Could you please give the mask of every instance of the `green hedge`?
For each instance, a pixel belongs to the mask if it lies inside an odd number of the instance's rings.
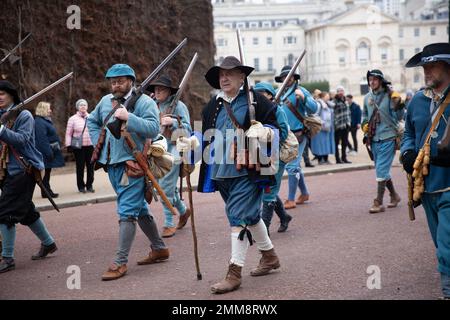
[[[314,89],[318,89],[324,92],[329,92],[330,88],[329,82],[327,81],[318,81],[316,82],[301,82],[300,84],[310,92],[313,93]]]

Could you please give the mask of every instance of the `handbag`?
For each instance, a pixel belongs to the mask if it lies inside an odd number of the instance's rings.
[[[290,130],[289,129],[287,138],[282,143],[281,141],[280,152],[280,160],[284,162],[284,163],[288,163],[294,160],[298,155],[298,149],[299,143],[295,134]]]
[[[303,133],[307,135],[310,139],[320,132],[322,128],[322,122],[321,118],[315,115],[307,116],[304,117],[292,104],[289,100],[286,100],[286,104],[290,110],[298,119],[303,125],[305,129]],[[298,108],[299,101],[297,98],[297,106]]]
[[[82,135],[75,137],[76,136],[72,136],[71,143],[70,147],[73,149],[80,149],[82,148],[83,136],[85,129],[86,129],[87,121],[85,121],[85,124],[81,134]]]

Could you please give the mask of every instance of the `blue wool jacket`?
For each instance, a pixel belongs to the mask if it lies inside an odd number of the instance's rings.
[[[28,110],[23,110],[19,115],[14,123],[13,127],[9,129],[4,126],[0,133],[0,140],[12,147],[17,151],[18,155],[23,157],[27,161],[36,168],[40,170],[44,170],[44,165],[42,155],[35,146],[35,128],[34,130],[35,122],[33,116]],[[9,153],[9,163],[7,168],[9,175],[15,175],[24,172],[24,168],[17,160],[11,151]],[[5,112],[0,112],[0,116]],[[9,110],[12,106],[6,110]]]
[[[128,130],[136,144],[138,149],[142,151],[146,139],[152,139],[156,137],[159,132],[160,121],[159,120],[159,111],[155,101],[145,94],[140,97],[136,103],[133,113],[129,113],[129,118],[126,125]],[[107,154],[108,144],[110,147],[110,159],[109,164],[115,164],[135,159],[123,138],[117,139],[113,137],[107,128],[105,142],[98,162],[102,164],[107,164]],[[90,114],[87,121],[87,125],[92,143],[96,146],[104,120],[112,109],[111,99],[114,97],[111,93],[102,98],[95,108]],[[116,117],[111,117],[110,122],[114,121]]]
[[[423,147],[425,140],[431,126],[431,113],[430,111],[431,99],[424,95],[423,91],[419,91],[414,96],[408,106],[408,108],[405,123],[405,130],[401,146],[401,154],[408,150],[413,150],[417,152]],[[429,167],[429,175],[425,176],[425,192],[435,192],[450,187],[450,168],[431,165]],[[437,129],[438,137],[436,138],[431,138],[430,147],[431,145],[431,157],[436,156],[437,154],[437,142],[441,140],[447,123],[441,118]],[[444,118],[447,119],[450,117],[450,107],[447,107],[444,113]]]
[[[60,146],[61,144],[55,128],[52,122],[49,118],[45,118],[40,116],[36,116],[35,121],[35,128],[36,146],[38,150],[42,153],[45,168],[55,168],[62,167],[65,165],[63,156],[61,150],[57,148],[53,149],[50,144],[52,143],[56,143]]]
[[[287,89],[286,93],[283,94],[280,100],[281,102],[281,106],[287,117],[290,128],[293,132],[303,129],[303,125],[295,115],[291,112],[289,108],[284,102],[287,100],[289,100],[295,108],[297,104],[297,99],[294,91],[298,88],[303,92],[304,96],[304,100],[300,99],[298,110],[302,115],[302,116],[306,116],[308,114],[313,114],[317,112],[317,105],[310,93],[304,88],[300,86],[295,82],[291,87]]]

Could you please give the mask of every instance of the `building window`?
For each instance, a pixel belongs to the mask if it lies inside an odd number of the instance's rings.
[[[259,27],[259,23],[257,22],[250,22],[249,25],[250,28],[258,28]]]
[[[416,73],[414,76],[414,83],[419,83],[420,81],[420,74]]]
[[[342,67],[344,67],[346,64],[346,53],[345,48],[343,48],[338,51],[339,66]]]
[[[219,56],[218,64],[220,64],[224,61],[224,57],[222,55],[220,58]]]
[[[224,23],[223,26],[228,28],[232,29],[232,23],[227,22],[229,23]]]
[[[275,23],[275,27],[279,27],[283,25],[283,21],[276,21]]]
[[[268,64],[267,70],[269,71],[273,71],[273,58],[271,57],[269,57],[267,61],[267,66]]]
[[[399,27],[399,38],[403,38],[403,28],[401,27]]]
[[[296,37],[289,35],[291,36],[284,37],[284,44],[295,44],[296,42]]]
[[[255,71],[260,71],[259,60],[259,58],[255,58],[254,61],[254,67]]]
[[[259,38],[255,37],[253,39],[253,45],[258,45],[259,43]]]
[[[399,57],[400,61],[403,61],[404,59],[404,49],[400,49],[399,52]]]
[[[416,54],[420,52],[421,49],[419,48],[415,48],[415,52]]]
[[[432,36],[436,35],[436,27],[431,27],[430,30],[430,35]]]
[[[388,58],[388,48],[386,47],[382,47],[380,48],[381,58],[382,62],[386,62]]]
[[[420,35],[420,28],[414,28],[414,35],[415,37],[419,37]]]
[[[219,38],[217,41],[217,45],[218,47],[222,47],[227,46],[227,40],[223,38]]]
[[[266,40],[267,45],[272,45],[272,37],[267,37]]]
[[[293,54],[289,54],[287,60],[287,64],[291,66],[294,64],[294,56]]]
[[[244,29],[246,24],[244,23],[246,22],[240,22],[236,23],[236,28],[239,29]]]
[[[272,24],[271,25],[271,21],[263,21],[262,23],[262,27],[265,28],[271,28]]]
[[[370,49],[366,42],[362,41],[357,48],[356,55],[356,60],[361,64],[366,64],[370,59]]]

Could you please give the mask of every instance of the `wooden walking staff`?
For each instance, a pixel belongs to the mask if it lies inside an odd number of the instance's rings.
[[[195,223],[194,212],[193,200],[192,191],[192,187],[190,178],[190,174],[186,175],[186,180],[188,189],[189,207],[191,211],[191,225],[193,238],[194,248],[194,254],[196,267],[197,275],[197,280],[202,280],[202,275],[200,271],[199,261],[198,250],[197,239]]]
[[[431,136],[439,122],[442,115],[450,102],[450,94],[447,94],[445,99],[440,106],[435,117],[425,140],[424,145],[419,151],[418,155],[413,166],[414,170],[412,176],[414,178],[413,195],[413,201],[420,201],[425,188],[424,183],[424,177],[429,174],[430,154],[431,149],[430,142]]]

